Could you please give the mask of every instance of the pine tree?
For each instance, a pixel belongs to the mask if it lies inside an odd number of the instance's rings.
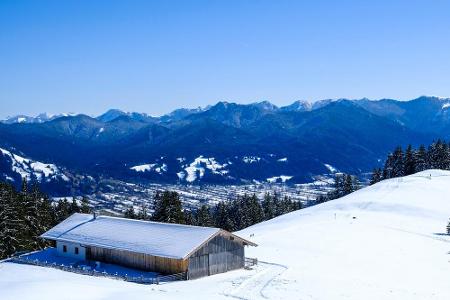
[[[80,211],[82,213],[84,213],[88,214],[92,212],[90,206],[89,207],[89,202],[88,198],[84,196],[83,198],[82,196]]]
[[[381,181],[382,179],[382,172],[380,168],[375,168],[372,173],[372,175],[370,181],[370,185],[372,185]]]
[[[0,183],[0,257],[8,257],[21,249],[20,240],[20,235],[22,227],[16,200],[19,199],[11,185]]]
[[[195,219],[193,214],[191,210],[186,209],[183,211],[184,217],[184,223],[187,225],[195,225]]]
[[[184,224],[185,220],[183,211],[181,201],[177,192],[164,191],[163,193],[157,192],[154,197],[154,212],[151,218],[154,221],[170,223],[179,223]]]
[[[420,146],[416,154],[416,166],[415,170],[416,172],[420,172],[425,170],[429,168],[427,157],[428,156],[427,151],[424,145],[420,145]]]
[[[58,202],[56,208],[56,213],[57,221],[58,223],[64,220],[71,215],[71,213],[70,204],[66,198],[63,199],[59,201]]]
[[[404,176],[404,168],[405,170],[404,163],[404,156],[402,148],[399,145],[394,151],[392,155],[392,172],[391,176],[393,177],[397,177]]]
[[[210,210],[208,206],[203,204],[197,212],[195,220],[196,221],[196,225],[201,226],[207,227],[211,227],[213,226],[213,222],[211,216]]]
[[[276,210],[274,202],[272,196],[268,193],[266,193],[262,202],[263,213],[264,215],[264,219],[267,220],[271,219],[275,217],[275,212]]]
[[[42,232],[40,224],[39,216],[39,203],[41,200],[41,194],[37,185],[38,184],[33,184],[31,193],[28,192],[27,188],[22,188],[20,195],[22,207],[23,218],[22,235],[22,240],[21,245],[23,249],[31,250],[39,248],[40,242],[39,236]]]
[[[336,199],[342,197],[344,194],[344,183],[346,175],[347,174],[338,173],[336,175],[335,173],[334,184],[334,190],[327,195],[328,199],[333,200],[331,199]]]
[[[347,195],[353,192],[354,190],[353,185],[353,181],[351,175],[344,175],[343,193],[343,195]]]
[[[131,204],[126,210],[124,213],[124,217],[130,219],[137,219],[137,215],[136,214],[133,206]]]
[[[320,204],[325,202],[329,200],[327,196],[328,195],[322,195],[322,194],[318,196],[315,201],[316,204]]]
[[[78,213],[80,212],[80,208],[76,199],[74,198],[76,197],[72,197],[72,202],[70,203],[69,214],[72,215],[74,213]]]
[[[264,213],[261,205],[258,199],[254,193],[247,201],[248,201],[247,205],[250,222],[249,226],[256,224],[263,221],[264,219]]]
[[[141,203],[138,213],[136,216],[137,219],[144,220],[149,220],[150,218],[149,214],[148,213],[148,208],[145,202]]]
[[[388,155],[384,165],[382,177],[384,178],[382,179],[389,179],[394,177],[393,174],[393,155],[392,153],[388,154]]]
[[[228,231],[235,231],[234,224],[230,215],[230,210],[229,205],[224,202],[220,201],[215,207],[213,211],[214,221],[214,223],[216,227],[224,229]]]
[[[408,146],[405,152],[404,161],[404,175],[410,175],[415,173],[416,171],[416,154],[411,145],[408,145]]]

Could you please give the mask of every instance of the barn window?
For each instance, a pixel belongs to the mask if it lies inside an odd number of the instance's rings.
[[[67,246],[65,245],[63,245],[63,252],[67,252]]]
[[[75,247],[75,251],[74,249],[76,255],[80,254],[79,253],[79,248],[77,247]]]
[[[234,240],[234,237],[232,236],[230,236],[230,240]]]

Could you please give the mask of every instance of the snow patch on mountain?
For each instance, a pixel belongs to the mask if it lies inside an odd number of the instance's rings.
[[[288,158],[286,157],[282,158],[281,158],[276,161],[280,162],[287,162],[288,160]]]
[[[188,165],[184,168],[184,175],[181,175],[182,171],[177,174],[179,179],[184,179],[188,182],[193,182],[198,179],[201,179],[205,174],[205,169],[210,170],[214,174],[222,175],[223,176],[230,172],[225,168],[230,164],[227,163],[221,164],[213,157],[207,158],[200,155],[199,157],[195,158],[193,162]]]
[[[168,168],[167,164],[163,163],[164,164],[151,163],[149,164],[144,164],[131,167],[130,169],[135,171],[138,172],[146,172],[153,171],[159,174],[161,174],[165,172],[167,172]]]
[[[265,179],[270,183],[275,183],[280,182],[284,183],[292,178],[293,178],[293,176],[281,175],[280,176],[276,176]]]
[[[0,148],[0,152],[5,156],[9,157],[11,161],[11,170],[16,173],[20,174],[21,177],[26,179],[27,181],[31,180],[32,176],[35,176],[38,181],[42,181],[44,179],[48,181],[59,178],[65,181],[69,181],[69,178],[55,165],[32,160],[31,159],[22,157],[7,150]]]
[[[261,159],[260,157],[254,156],[244,156],[242,159],[243,162],[248,164],[255,163],[259,162]]]
[[[450,103],[446,103],[442,105],[442,109],[446,109],[450,107]]]
[[[325,167],[332,173],[336,173],[338,170],[336,168],[329,164],[324,164]]]

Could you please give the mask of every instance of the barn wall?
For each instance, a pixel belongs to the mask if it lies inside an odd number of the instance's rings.
[[[183,272],[187,271],[187,260],[165,258],[144,254],[127,251],[110,249],[95,247],[89,247],[87,251],[87,259],[97,261],[116,264],[128,267],[167,274],[171,274]]]
[[[56,241],[56,245],[57,253],[58,256],[68,257],[80,260],[85,260],[86,256],[85,251],[86,253],[86,251],[85,247],[77,243],[68,242],[60,241]],[[78,248],[78,253],[77,255],[74,248]],[[63,251],[64,247],[65,245],[66,252]]]
[[[245,260],[244,255],[244,245],[241,243],[234,240],[230,240],[230,236],[218,235],[204,245],[193,254],[189,258],[188,275],[189,279],[193,279],[225,272],[231,270],[243,268]]]

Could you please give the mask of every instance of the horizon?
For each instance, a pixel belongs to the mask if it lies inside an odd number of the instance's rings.
[[[36,115],[43,111],[53,114],[60,112],[84,112],[93,116],[112,107],[130,111],[147,112],[152,115],[161,115],[180,107],[202,107],[225,99],[243,104],[269,99],[278,106],[286,105],[297,99],[332,99],[337,97],[355,99],[366,97],[376,99],[391,97],[402,100],[419,95],[435,94],[450,95],[449,74],[450,21],[445,14],[450,8],[450,2],[407,1],[364,3],[355,1],[300,3],[285,1],[200,1],[189,2],[179,1],[162,2],[134,1],[130,2],[104,1],[1,1],[0,6],[0,44],[6,47],[0,47],[0,102],[2,106],[2,118],[17,114]]]
[[[7,120],[18,116],[37,117],[41,115],[46,115],[50,117],[57,115],[62,115],[66,114],[70,116],[85,115],[94,118],[98,117],[110,111],[117,110],[126,113],[136,113],[145,114],[152,117],[158,118],[169,114],[177,110],[182,109],[190,110],[197,109],[207,110],[207,109],[216,105],[220,103],[226,103],[242,105],[249,105],[267,102],[274,105],[278,108],[282,108],[293,104],[297,102],[305,102],[311,104],[318,102],[325,101],[332,101],[332,102],[341,100],[356,101],[366,100],[371,101],[393,100],[395,101],[404,102],[413,101],[423,97],[432,98],[437,98],[440,100],[450,100],[450,97],[439,96],[435,95],[422,95],[409,99],[399,99],[389,98],[371,99],[366,97],[355,99],[346,98],[338,97],[340,98],[335,98],[312,100],[296,100],[292,102],[288,103],[284,105],[279,105],[269,100],[263,100],[254,102],[242,103],[231,101],[224,100],[211,103],[203,106],[191,107],[178,107],[172,110],[163,113],[158,115],[143,111],[131,111],[126,109],[114,107],[108,108],[106,110],[91,114],[83,112],[62,112],[51,113],[43,111],[33,115],[29,115],[21,113],[5,116],[7,117],[1,117],[0,120]]]

